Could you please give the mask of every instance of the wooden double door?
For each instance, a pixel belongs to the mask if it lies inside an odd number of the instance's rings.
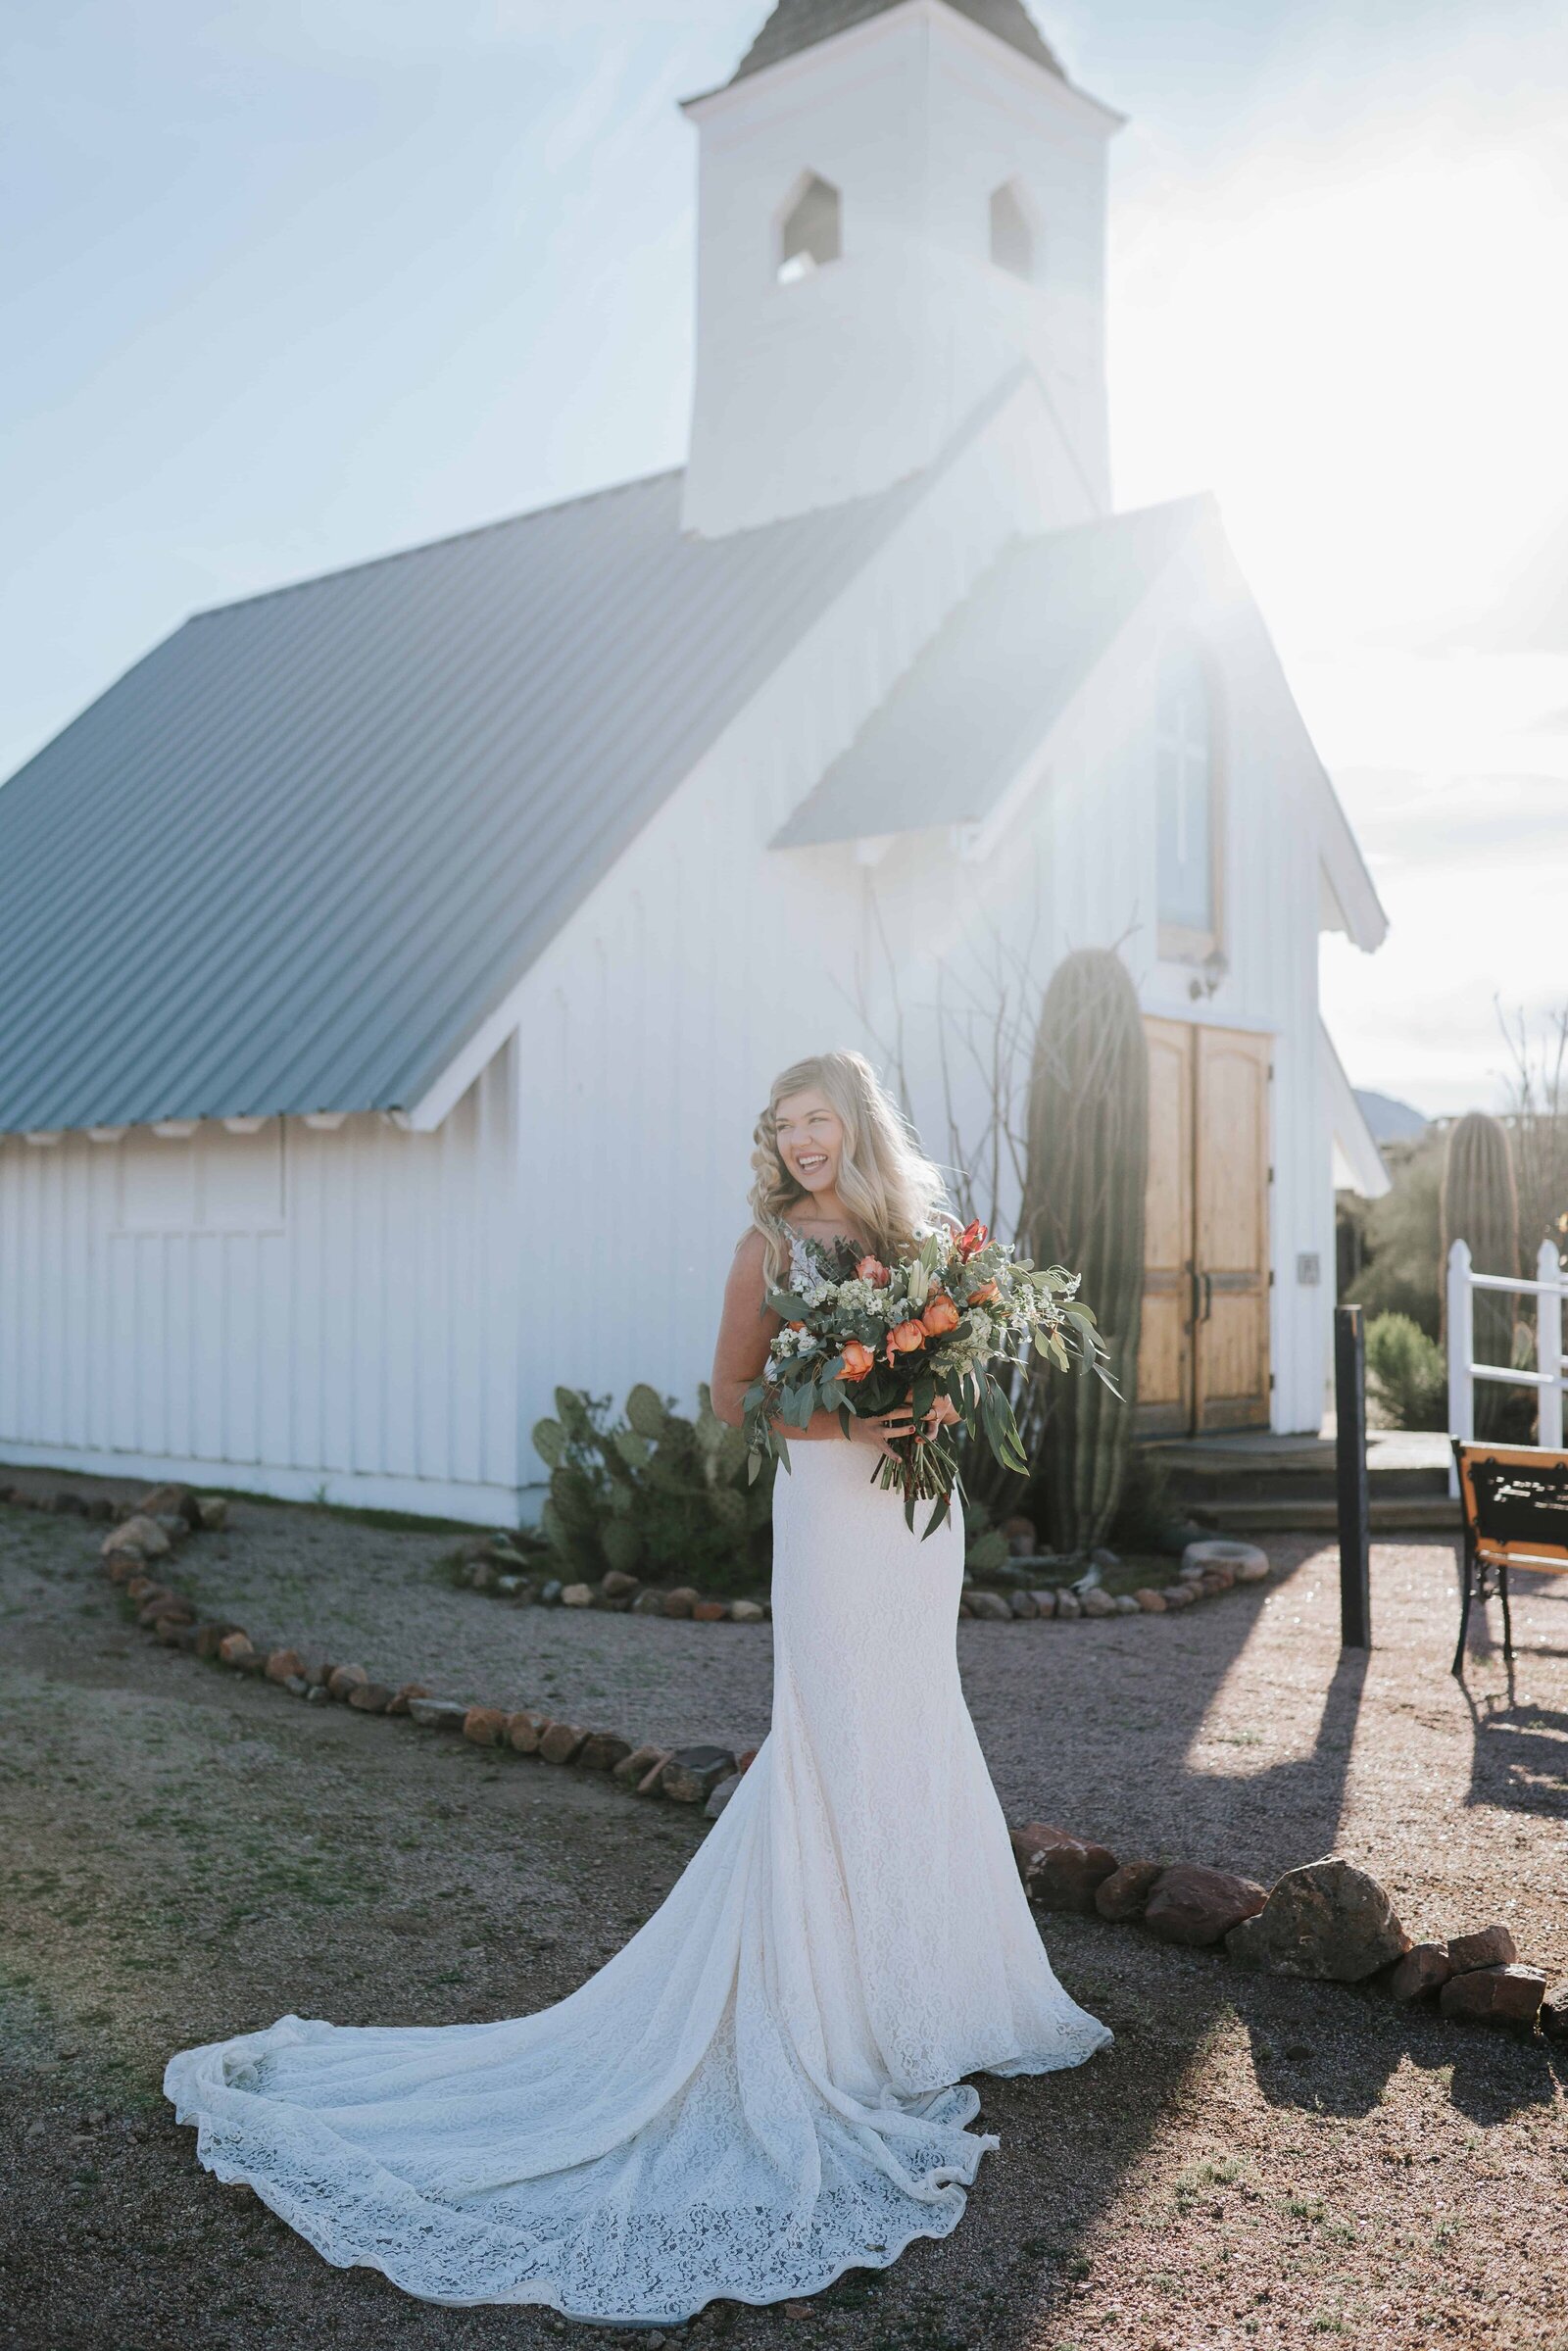
[[[1146,1254],[1136,1425],[1140,1435],[1178,1435],[1269,1426],[1271,1382],[1269,1360],[1270,1038],[1250,1033],[1149,1017],[1150,1153],[1146,1214]]]

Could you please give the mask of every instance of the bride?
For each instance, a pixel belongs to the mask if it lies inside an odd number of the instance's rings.
[[[534,2304],[593,2322],[680,2323],[717,2296],[759,2305],[810,2294],[850,2268],[889,2266],[912,2238],[951,2233],[991,2138],[967,2130],[981,2104],[967,2075],[1043,2073],[1078,2064],[1111,2037],[1058,1984],[1040,1940],[959,1684],[955,1632],[964,1543],[957,1517],[924,1542],[906,1529],[901,1497],[870,1483],[897,1423],[855,1424],[847,1444],[833,1415],[818,1414],[774,1488],[772,1728],[749,1771],[662,1905],[601,1971],[554,2008],[482,2026],[351,2028],[287,2015],[266,2030],[176,2055],[164,2088],[220,2180],[246,2182],[332,2264],[373,2266],[409,2292],[442,2304]],[[939,1214],[943,1187],[861,1056],[840,1051],[800,1062],[779,1076],[756,1130],[753,1226],[739,1245],[727,1284],[712,1381],[714,1409],[734,1424],[777,1325],[764,1289],[810,1282],[810,1244],[842,1238],[891,1261]]]

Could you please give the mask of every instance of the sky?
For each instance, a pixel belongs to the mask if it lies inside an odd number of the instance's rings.
[[[192,610],[681,462],[690,401],[695,138],[675,101],[726,78],[767,10],[759,0],[12,0],[0,92],[0,773],[6,773]],[[1393,925],[1378,956],[1325,942],[1324,1009],[1353,1080],[1439,1113],[1495,1102],[1505,1061],[1498,1009],[1539,1021],[1568,1000],[1568,51],[1558,0],[1335,0],[1303,10],[1281,0],[1040,0],[1034,12],[1072,78],[1130,118],[1112,148],[1109,330],[1115,496],[1125,506],[1210,488],[1367,855]]]

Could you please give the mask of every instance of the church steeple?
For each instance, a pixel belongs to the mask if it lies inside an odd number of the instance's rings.
[[[874,491],[930,464],[1002,380],[1026,365],[1044,384],[1058,445],[1063,523],[1109,507],[1103,363],[1104,148],[1122,119],[1072,86],[1019,0],[779,0],[729,84],[686,103],[700,135],[697,370],[683,521],[701,535],[717,536]]]
[[[898,5],[898,0],[779,0],[731,78],[736,82]],[[1060,73],[1060,65],[1037,29],[1022,0],[947,0],[958,12],[1049,70]]]

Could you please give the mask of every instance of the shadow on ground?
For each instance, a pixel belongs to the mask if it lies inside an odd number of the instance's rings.
[[[69,1525],[0,1513],[0,2343],[9,2351],[230,2351],[318,2342],[350,2351],[522,2351],[551,2339],[627,2339],[527,2311],[443,2310],[412,2302],[369,2272],[335,2273],[250,2197],[202,2174],[157,2091],[168,2050],[295,2011],[346,2021],[444,2023],[533,2011],[571,1990],[663,1896],[702,1834],[688,1815],[637,1806],[591,1779],[508,1764],[397,1724],[304,1707],[148,1644],[127,1631]],[[986,2124],[1001,2133],[956,2237],[841,2282],[796,2317],[721,2303],[667,2339],[906,2351],[1086,2351],[1091,2341],[1176,2351],[1307,2344],[1334,2333],[1363,2344],[1556,2345],[1564,2279],[1540,2217],[1561,2192],[1564,2066],[1542,2046],[1400,2013],[1375,1992],[1274,1983],[1091,1919],[1042,1922],[1057,1972],[1118,2035],[1087,2068],[1042,2080],[981,2081]],[[1322,1560],[1304,1545],[1270,1595],[1275,1626],[1246,1603],[1134,1648],[1069,1647],[1077,1629],[1003,1651],[1034,1670],[1003,1738],[1040,1740],[1041,1707],[1051,1707],[1048,1769],[1074,1772],[1074,1817],[1204,1859],[1335,1841],[1379,1664],[1322,1647]],[[1418,1678],[1409,1702],[1454,1739],[1459,1700]],[[1289,1752],[1231,1773],[1226,1755],[1251,1756],[1287,1715]],[[1082,1740],[1061,1712],[1092,1670],[1099,1678]],[[988,1706],[1008,1705],[1004,1676],[986,1685]],[[1481,2173],[1488,2179],[1485,2226],[1472,2217]],[[1550,1740],[1551,1725],[1494,1734]]]

